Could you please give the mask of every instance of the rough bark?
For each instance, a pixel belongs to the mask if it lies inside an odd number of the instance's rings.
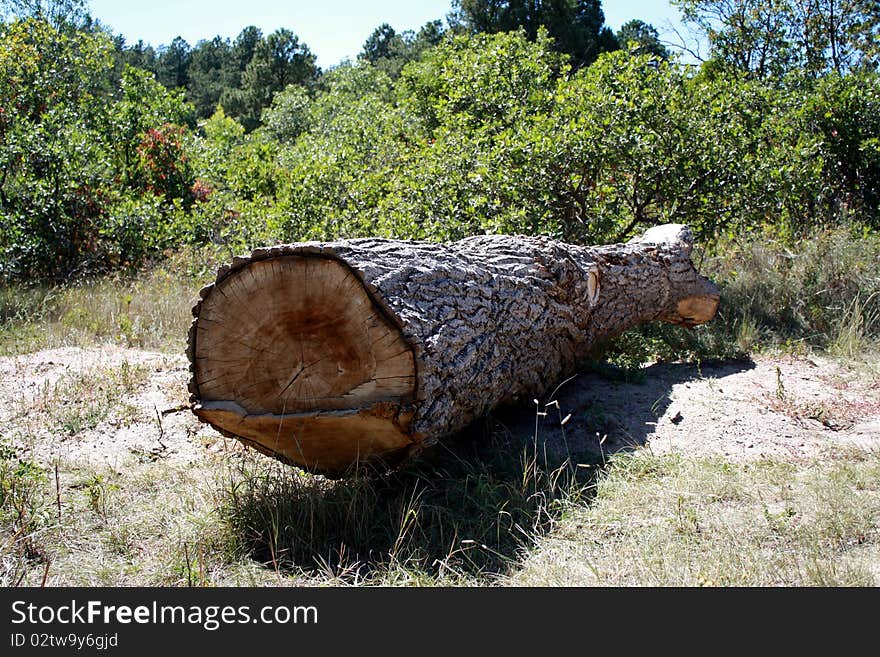
[[[657,226],[630,243],[591,247],[569,245],[541,237],[481,236],[445,244],[377,239],[283,245],[259,249],[219,270],[216,282],[201,290],[189,336],[192,409],[203,421],[285,462],[336,477],[371,459],[396,461],[460,429],[500,405],[542,395],[574,370],[593,345],[643,321],[660,320],[689,327],[710,320],[718,307],[718,288],[697,273],[690,259],[693,235],[685,225]]]

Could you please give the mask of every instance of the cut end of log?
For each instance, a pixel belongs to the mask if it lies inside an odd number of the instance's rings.
[[[673,305],[657,318],[657,319],[689,328],[709,322],[716,314],[720,300],[720,293],[718,287],[708,279],[698,274],[694,268],[692,272],[684,272],[688,280],[679,282],[676,296],[672,299]]]
[[[708,322],[715,316],[719,303],[720,298],[718,294],[710,294],[702,296],[690,297],[679,301],[676,305],[676,314],[671,318],[664,318],[668,321],[689,328]]]
[[[352,269],[336,258],[310,254],[279,256],[247,262],[231,273],[224,272],[202,300],[192,335],[194,393],[197,402],[193,410],[202,419],[235,436],[246,438],[267,453],[315,471],[338,475],[352,464],[367,461],[374,453],[390,453],[413,444],[408,427],[416,384],[413,350],[381,304]]]

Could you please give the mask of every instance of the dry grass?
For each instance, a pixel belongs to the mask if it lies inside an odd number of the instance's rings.
[[[268,467],[261,462],[234,473],[234,478],[226,483],[218,508],[227,529],[227,541],[238,552],[278,570],[329,576],[336,580],[354,582],[383,582],[391,578],[421,582],[490,581],[512,570],[538,539],[552,530],[562,508],[586,498],[588,481],[577,478],[569,462],[547,463],[535,458],[530,446],[496,434],[439,455],[434,463],[420,463],[391,473],[359,475],[352,479],[332,482],[283,467]]]
[[[96,427],[115,411],[120,421],[130,422],[136,419],[137,409],[126,404],[124,400],[139,390],[149,378],[149,369],[145,366],[124,361],[119,367],[100,366],[63,374],[53,383],[45,381],[35,396],[18,398],[12,419],[26,417],[29,424],[40,424],[72,436]]]
[[[162,270],[155,273],[131,280],[106,279],[50,289],[41,288],[10,290],[0,290],[0,296],[26,297],[26,304],[20,303],[11,317],[0,328],[0,354],[9,355],[65,346],[91,346],[110,343],[131,347],[162,350],[179,350],[189,322],[189,312],[197,287],[192,281],[176,278]]]
[[[181,352],[191,317],[190,310],[199,288],[212,279],[217,266],[226,257],[214,251],[182,251],[153,269],[126,276],[119,275],[74,282],[60,286],[0,286],[0,355],[11,355],[64,346],[91,346],[110,343],[128,347],[166,351]]]
[[[546,471],[529,459],[462,460],[462,455],[446,459],[440,468],[421,467],[391,474],[367,474],[348,480],[334,482],[283,467],[229,440],[226,451],[194,467],[142,462],[119,470],[61,462],[57,492],[53,473],[30,462],[28,480],[16,475],[25,493],[17,504],[10,501],[8,521],[20,506],[26,508],[25,520],[4,526],[4,534],[23,530],[3,556],[8,569],[3,584],[39,584],[80,586],[141,585],[153,586],[346,584],[413,585],[478,585],[490,583],[513,570],[539,537],[552,530],[560,509],[572,503],[585,488],[566,479],[569,469]],[[4,485],[13,480],[4,470]],[[5,463],[16,462],[9,451]]]
[[[689,459],[679,456],[655,456],[645,449],[633,455],[617,455],[599,485],[592,505],[574,510],[509,583],[520,585],[785,586],[876,586],[880,581],[880,453],[854,450],[801,464],[774,460],[738,465],[721,459]]]

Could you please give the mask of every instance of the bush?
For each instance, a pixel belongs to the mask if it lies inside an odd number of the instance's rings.
[[[788,244],[769,236],[756,239],[721,242],[714,254],[705,258],[703,272],[720,286],[721,299],[717,316],[709,323],[691,330],[655,323],[630,330],[597,355],[608,358],[628,371],[637,371],[644,362],[655,360],[737,358],[766,349],[780,349],[799,352],[820,349],[852,358],[877,346],[880,341],[880,236],[870,230],[849,226],[818,232],[811,239]]]

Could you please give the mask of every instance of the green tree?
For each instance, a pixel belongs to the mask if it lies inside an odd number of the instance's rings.
[[[513,33],[490,35],[458,36],[427,52],[421,61],[413,63],[404,69],[399,88],[403,96],[402,102],[432,130],[441,125],[451,124],[489,129],[508,125],[523,118],[531,109],[527,100],[548,100],[541,93],[547,94],[557,76],[567,69],[563,57],[555,52],[554,44],[545,30],[540,30],[533,43],[521,30]]]
[[[112,44],[108,37],[65,29],[61,32],[44,20],[27,19],[0,26],[0,158],[0,248],[3,252],[2,274],[68,274],[96,254],[106,189],[112,174],[102,150],[100,129],[106,120],[105,82],[112,65]]]
[[[555,47],[561,52],[568,54],[572,65],[576,68],[588,65],[601,53],[618,49],[618,44],[614,34],[609,28],[604,26],[604,14],[601,7],[601,0],[456,0],[451,18],[454,26],[468,31],[490,33],[505,32],[522,28],[531,40],[537,39],[539,28],[543,27],[555,41]]]
[[[305,44],[301,44],[297,36],[289,30],[281,28],[256,44],[252,57],[241,76],[240,90],[221,96],[221,103],[250,131],[259,125],[262,110],[270,105],[274,95],[291,84],[310,84],[316,79],[318,72],[315,62],[315,57]]]
[[[400,158],[406,165],[392,171],[385,185],[388,191],[379,204],[385,232],[406,236],[450,239],[483,232],[541,232],[549,209],[548,190],[535,182],[549,171],[545,164],[534,161],[535,143],[526,137],[537,116],[545,116],[553,106],[559,80],[569,72],[562,55],[556,51],[543,28],[532,43],[523,31],[494,34],[460,35],[446,41],[404,69],[397,90],[406,123],[419,125],[419,131],[408,129],[409,147]]]
[[[155,74],[157,71],[157,61],[158,57],[153,47],[140,39],[137,43],[127,47],[123,46],[120,53],[123,64],[149,71]]]
[[[192,55],[190,45],[178,35],[169,46],[160,47],[157,60],[157,77],[160,82],[169,89],[178,88],[187,88],[189,81],[189,69]]]
[[[338,66],[324,74],[322,88],[306,106],[290,114],[276,113],[268,124],[273,131],[298,132],[303,124],[308,124],[296,139],[280,153],[281,185],[278,191],[279,203],[285,210],[278,218],[278,231],[283,239],[319,238],[376,234],[380,199],[387,194],[387,183],[398,168],[404,166],[403,155],[414,136],[405,121],[403,111],[395,105],[391,79],[386,73],[363,61]],[[290,88],[275,98],[284,106],[287,99],[294,101],[301,97],[296,88]],[[294,121],[286,129],[281,122],[286,115]]]
[[[229,61],[230,72],[239,76],[243,73],[252,59],[257,47],[263,40],[263,35],[261,30],[254,26],[246,26],[241,31],[233,42],[231,48],[231,58]],[[240,86],[239,82],[234,86]]]
[[[673,0],[679,6],[684,20],[696,26],[708,39],[712,55],[715,59],[737,71],[747,73],[758,79],[781,76],[792,64],[791,44],[788,38],[789,17],[785,11],[784,0]]]
[[[276,141],[284,143],[292,143],[303,133],[307,130],[312,123],[311,113],[312,99],[304,87],[297,85],[289,85],[286,89],[276,94],[273,99],[271,106],[263,111],[261,120],[263,129]]]
[[[808,71],[815,74],[830,70],[839,73],[858,67],[874,69],[880,64],[880,3],[876,0],[790,0],[786,8],[790,18],[790,35],[800,55],[800,64]]]
[[[139,150],[150,131],[174,120],[178,125],[193,121],[193,113],[178,94],[170,93],[147,72],[127,66],[116,85],[109,84],[116,74],[116,46],[105,32],[55,28],[44,20],[29,19],[0,26],[0,213],[1,275],[63,277],[133,261],[159,245],[154,237],[168,217],[158,205],[176,205],[190,197],[184,180],[174,191],[153,204],[140,202],[167,172],[156,167],[152,179]],[[176,169],[185,164],[180,151],[163,163]]]
[[[365,59],[373,64],[384,58],[389,58],[400,47],[396,44],[402,40],[393,28],[388,23],[384,23],[378,27],[374,31],[366,41],[363,46],[361,56]]]
[[[237,87],[241,76],[229,64],[232,55],[229,41],[218,36],[209,41],[201,41],[193,48],[188,72],[189,82],[187,90],[187,98],[193,103],[199,116],[205,118],[213,114],[225,89]]]
[[[880,54],[880,4],[875,0],[674,0],[685,19],[708,37],[713,58],[721,64],[759,79],[779,78],[789,71],[804,69],[815,76],[831,70],[841,73],[856,67],[876,68]]]
[[[441,21],[437,20],[426,23],[417,33],[410,31],[405,31],[399,34],[387,23],[380,25],[365,42],[359,58],[367,61],[381,69],[393,79],[398,78],[402,69],[409,61],[417,60],[425,50],[438,44],[442,40],[444,33]]]
[[[132,189],[143,189],[147,184],[139,162],[138,147],[147,132],[167,124],[194,126],[195,120],[193,108],[185,102],[182,90],[168,90],[156,80],[152,74],[142,69],[128,66],[123,71],[116,100],[110,107],[107,140],[119,184]]]
[[[223,78],[229,82],[221,92],[219,102],[231,116],[241,116],[247,111],[246,104],[248,99],[242,91],[242,75],[250,63],[257,47],[263,40],[262,32],[256,26],[246,26],[231,44],[230,55],[226,60],[223,71]]]
[[[205,138],[197,141],[194,150],[194,167],[196,175],[214,187],[221,188],[225,186],[228,179],[227,173],[233,151],[244,141],[245,129],[234,119],[226,115],[223,109],[220,105],[211,116],[200,125]]]
[[[32,18],[40,21],[44,21],[57,29],[74,27],[78,27],[89,20],[86,0],[0,0],[0,11],[3,15],[20,19]]]
[[[880,229],[880,75],[864,70],[843,76],[836,73],[825,75],[805,97],[801,96],[784,118],[786,126],[779,128],[789,131],[789,141],[801,146],[801,169],[812,168],[812,175],[798,174],[809,187],[793,197],[802,203],[801,208],[793,213],[794,229],[801,235],[814,228],[856,219]],[[793,147],[788,158],[798,153]]]
[[[441,20],[434,20],[426,23],[421,27],[416,35],[415,41],[419,51],[438,45],[442,40],[446,33]]]
[[[629,49],[640,55],[648,54],[657,56],[663,59],[669,59],[669,51],[661,42],[657,31],[652,25],[637,19],[633,19],[622,25],[616,34],[617,41],[622,49]]]

